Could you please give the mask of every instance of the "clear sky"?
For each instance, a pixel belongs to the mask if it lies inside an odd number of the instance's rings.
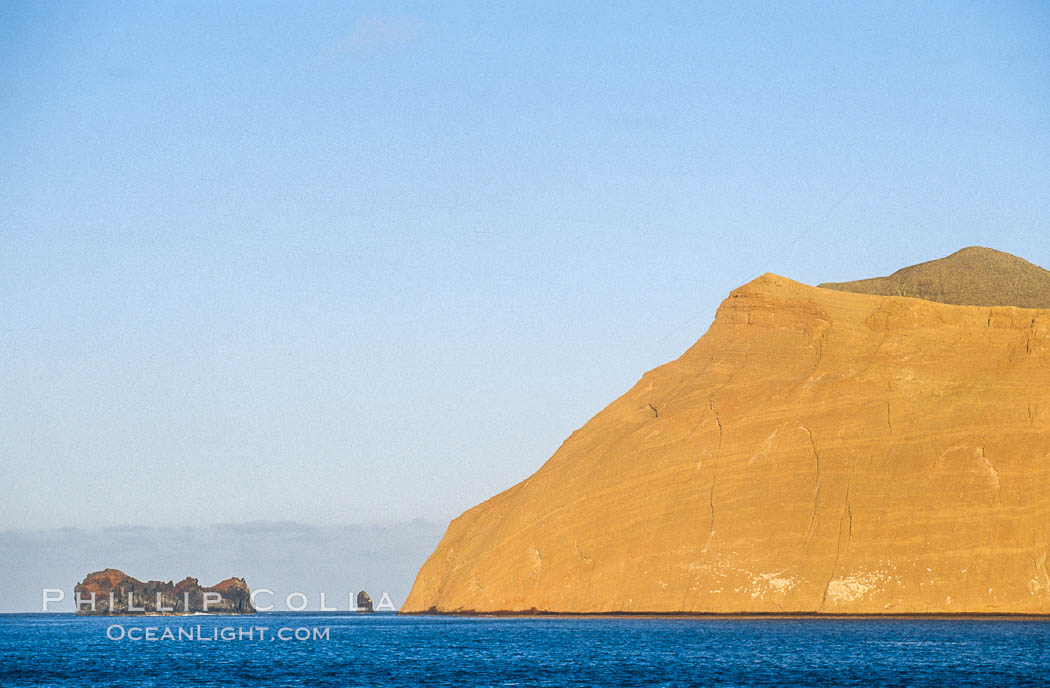
[[[0,529],[203,524],[271,519],[327,526],[448,518],[533,473],[569,433],[655,366],[679,355],[702,334],[728,291],[767,270],[809,283],[875,276],[973,244],[989,245],[1050,267],[1050,5],[1042,2],[953,2],[786,3],[143,3],[5,2],[0,11]]]

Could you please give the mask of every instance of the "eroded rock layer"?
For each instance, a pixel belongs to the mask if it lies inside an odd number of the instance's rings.
[[[437,549],[422,568],[402,611],[709,612],[943,613],[978,612],[1050,613],[1050,311],[1007,307],[952,306],[912,299],[830,291],[768,274],[738,289],[722,304],[709,331],[679,359],[655,369],[571,436],[535,475],[455,518]]]

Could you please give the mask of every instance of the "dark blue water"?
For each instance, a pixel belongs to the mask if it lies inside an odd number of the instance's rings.
[[[654,618],[457,618],[284,614],[263,614],[252,617],[80,618],[67,615],[0,615],[0,686],[612,686],[1045,686],[1050,684],[1050,622],[971,620],[733,620]],[[241,631],[242,639],[221,640],[223,626]],[[161,639],[166,628],[174,637],[181,626],[184,639]],[[146,627],[153,627],[158,640],[145,640]],[[283,627],[289,640],[275,637]]]

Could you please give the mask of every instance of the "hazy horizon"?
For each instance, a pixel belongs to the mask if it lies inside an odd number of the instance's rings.
[[[401,605],[407,595],[419,567],[434,550],[447,524],[419,520],[383,526],[357,524],[323,527],[291,522],[255,522],[215,524],[176,528],[135,526],[0,532],[0,613],[42,611],[42,588],[63,589],[65,600],[48,605],[51,612],[74,612],[73,587],[89,573],[112,567],[140,580],[178,581],[188,576],[197,578],[205,587],[231,577],[244,577],[251,590],[269,589],[273,594],[260,593],[259,605],[273,604],[276,611],[284,611],[289,593],[300,592],[307,596],[307,611],[320,610],[320,593],[326,593],[325,606],[348,611],[348,596],[364,589],[377,605],[385,592],[396,607]]]

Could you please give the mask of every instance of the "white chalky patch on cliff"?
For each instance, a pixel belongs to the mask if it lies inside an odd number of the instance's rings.
[[[888,577],[880,571],[862,573],[852,576],[836,578],[829,582],[827,589],[827,599],[834,602],[852,602],[862,598],[878,588],[880,583],[884,582]]]
[[[766,593],[780,594],[784,593],[797,586],[797,579],[793,577],[783,575],[784,571],[773,572],[775,573],[752,574],[751,578],[752,584],[752,598],[764,597]]]

